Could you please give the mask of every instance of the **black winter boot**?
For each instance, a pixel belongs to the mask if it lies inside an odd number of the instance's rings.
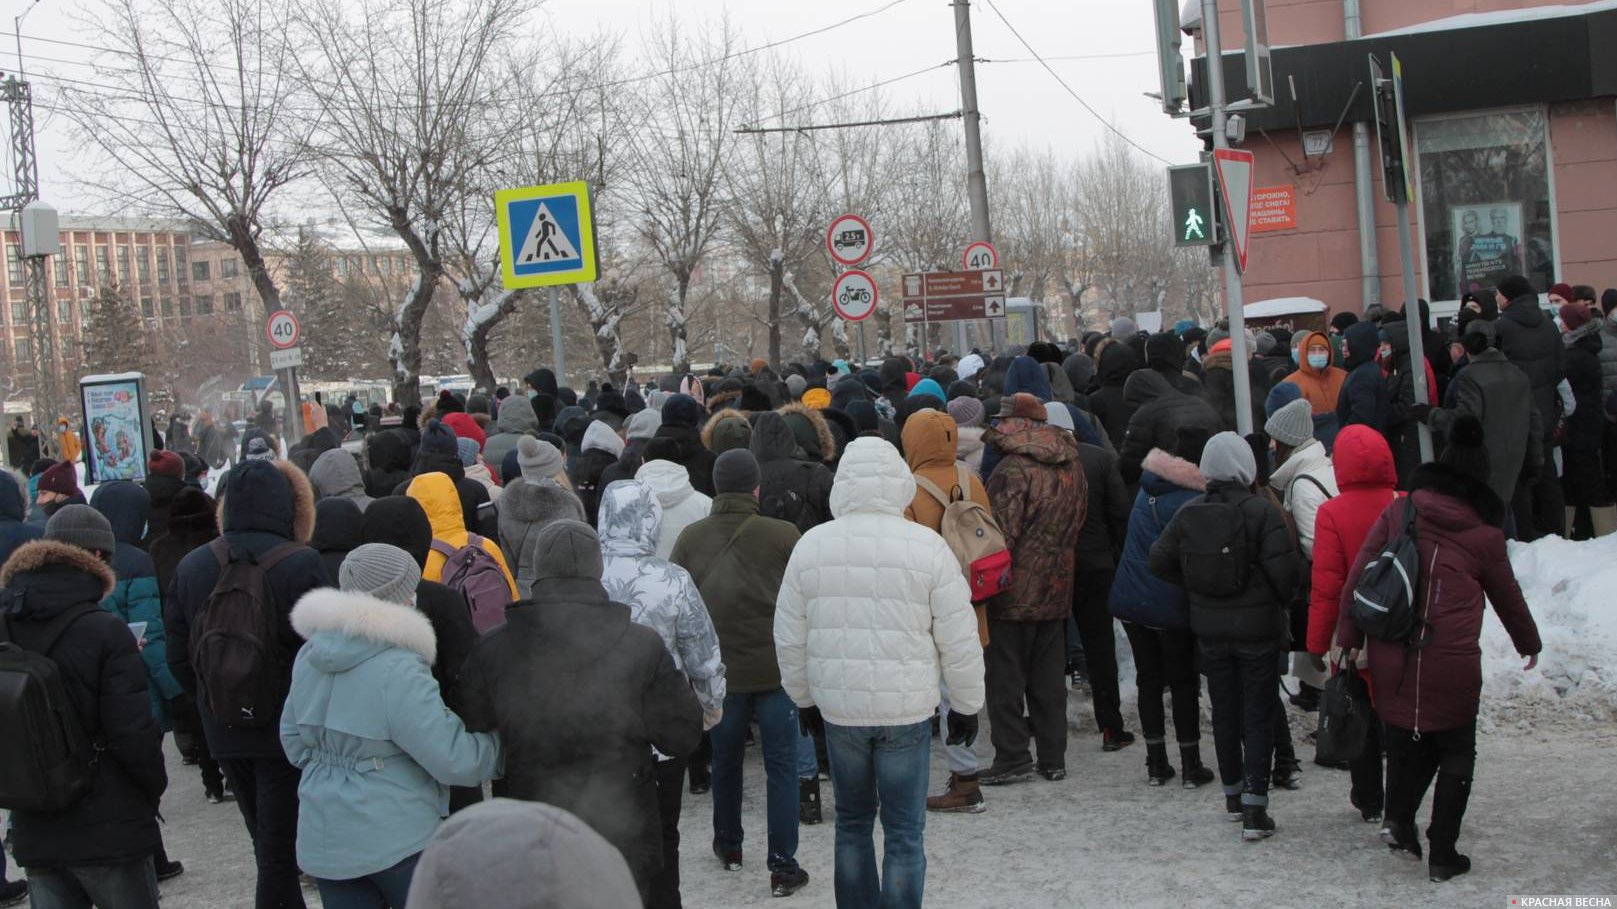
[[[1152,786],[1163,786],[1175,776],[1175,771],[1168,762],[1165,744],[1161,742],[1147,742],[1147,759],[1148,783]]]
[[[1429,868],[1429,880],[1433,882],[1444,882],[1470,871],[1472,866],[1469,857],[1459,853],[1450,848],[1440,853],[1438,847],[1434,846],[1431,850]]]
[[[1202,764],[1198,744],[1183,745],[1179,746],[1181,751],[1182,783],[1183,788],[1190,789],[1200,788],[1212,782],[1215,778],[1213,771]]]
[[[1267,813],[1266,806],[1248,805],[1243,804],[1241,813],[1242,827],[1242,839],[1249,842],[1258,841],[1272,836],[1276,829],[1276,824]]]
[[[823,821],[819,782],[817,779],[800,780],[800,823],[807,825],[816,825]]]
[[[1470,859],[1455,850],[1472,783],[1473,778],[1440,771],[1436,776],[1431,820],[1427,830],[1430,859],[1430,879],[1436,883],[1470,871]]]

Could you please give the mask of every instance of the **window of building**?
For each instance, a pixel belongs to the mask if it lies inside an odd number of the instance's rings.
[[[160,283],[167,283],[170,278],[170,270],[168,249],[163,248],[158,248],[156,252],[157,278]]]
[[[1415,126],[1415,147],[1419,162],[1421,217],[1428,271],[1428,298],[1437,301],[1455,301],[1467,292],[1490,293],[1506,275],[1524,274],[1538,292],[1545,292],[1557,280],[1553,217],[1549,187],[1549,152],[1545,114],[1541,109],[1491,112],[1421,120]]]
[[[6,248],[7,267],[9,284],[13,287],[21,287],[23,282],[23,266],[19,245],[7,243]]]
[[[135,250],[137,275],[140,283],[146,284],[151,282],[151,269],[148,255],[149,247],[142,245],[136,245]]]
[[[70,364],[74,363],[74,341],[70,338],[63,338],[61,342],[61,353],[62,361],[66,364]]]
[[[14,327],[22,328],[28,325],[29,321],[27,307],[27,303],[20,301],[12,301],[11,306],[12,322]]]
[[[197,315],[208,315],[212,313],[213,309],[213,298],[211,294],[198,294],[195,298],[195,311]],[[182,298],[182,311],[184,310],[185,304],[185,298]]]
[[[347,262],[345,257],[336,257],[335,262],[336,275],[340,278],[345,278],[348,274]]]
[[[352,256],[349,262],[349,271],[355,277],[362,277],[365,272],[365,257],[361,256]]]
[[[75,245],[74,250],[74,264],[78,283],[83,286],[91,285],[89,246],[85,245]]]
[[[240,292],[228,292],[223,295],[224,308],[228,311],[240,311],[242,304]]]
[[[234,258],[226,258],[219,261],[219,273],[221,278],[236,278],[238,275],[238,260]]]
[[[174,306],[173,301],[169,298],[165,297],[160,300],[160,309],[163,317],[168,318],[174,316]]]
[[[142,315],[146,318],[153,318],[155,314],[153,302],[153,298],[149,297],[141,297],[141,307]]]
[[[204,260],[193,262],[191,270],[193,280],[198,281],[208,281],[210,278],[210,263]]]
[[[57,314],[58,322],[65,326],[71,323],[73,315],[73,308],[71,300],[59,300],[57,304]]]
[[[116,250],[117,262],[117,273],[120,281],[128,282],[130,278],[130,268],[129,247],[126,245],[118,245]]]
[[[26,337],[15,338],[14,344],[15,356],[20,363],[30,363],[32,360],[32,353],[30,339]]]
[[[110,285],[113,279],[110,262],[109,251],[108,247],[104,245],[96,245],[96,252],[97,277],[103,285]]]
[[[69,283],[70,271],[70,264],[66,255],[59,254],[53,257],[53,263],[55,282],[56,286],[61,287],[66,287]]]

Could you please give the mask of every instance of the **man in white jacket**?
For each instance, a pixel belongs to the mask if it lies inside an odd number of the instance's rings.
[[[823,722],[837,807],[835,891],[839,906],[920,907],[926,867],[923,843],[929,763],[930,719],[939,702],[939,676],[949,686],[952,702],[946,742],[971,745],[985,694],[982,650],[967,587],[957,559],[938,534],[903,517],[915,494],[914,479],[899,452],[883,439],[863,438],[852,441],[842,457],[829,501],[834,520],[808,531],[793,551],[778,598],[774,634],[783,687],[799,708],[805,729]],[[879,803],[883,824],[885,861],[878,881],[872,835]]]

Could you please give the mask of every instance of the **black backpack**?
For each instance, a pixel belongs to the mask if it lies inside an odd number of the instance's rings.
[[[232,547],[221,537],[208,544],[220,567],[218,578],[204,605],[193,621],[188,651],[213,720],[228,728],[248,729],[265,727],[277,717],[287,688],[287,671],[280,647],[280,621],[267,573],[286,557],[305,548],[293,542],[279,545],[255,558]]]
[[[799,462],[795,465],[797,470],[786,484],[773,484],[761,492],[759,514],[764,517],[779,519],[793,524],[802,534],[824,522],[816,504],[808,500],[794,488],[800,478],[805,489],[811,477],[814,465]]]
[[[1416,526],[1417,510],[1411,498],[1404,499],[1404,520],[1401,532],[1390,540],[1365,566],[1353,591],[1349,616],[1364,635],[1380,640],[1424,646],[1425,641],[1414,642],[1421,622],[1417,614],[1420,592],[1420,556]]]
[[[1238,595],[1247,588],[1253,560],[1242,511],[1237,505],[1221,502],[1207,502],[1204,497],[1181,506],[1173,521],[1183,524],[1179,557],[1184,589],[1191,593],[1207,598],[1225,598]]]
[[[59,665],[49,655],[72,624],[84,616],[100,611],[98,604],[86,603],[62,612],[43,626],[38,649],[18,645],[12,631],[9,607],[0,614],[0,729],[6,730],[0,737],[0,808],[25,811],[53,811],[68,808],[88,792],[93,782],[99,747],[86,732],[68,693]]]

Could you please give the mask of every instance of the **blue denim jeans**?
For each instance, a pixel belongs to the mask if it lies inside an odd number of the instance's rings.
[[[1273,644],[1231,644],[1201,641],[1202,670],[1206,676],[1211,704],[1218,769],[1225,795],[1240,795],[1243,805],[1267,806],[1275,738],[1275,710],[1280,675],[1278,646]]]
[[[118,865],[87,865],[27,869],[31,909],[89,909],[93,906],[102,909],[157,909],[159,904],[157,883],[152,860],[148,857]]]
[[[926,863],[924,841],[931,732],[930,719],[904,726],[854,727],[825,724],[836,805],[836,827],[834,889],[837,905],[843,909],[920,909],[924,890]],[[878,876],[872,833],[879,810],[884,836],[883,864]]]
[[[814,736],[806,734],[801,734],[797,746],[797,774],[799,779],[805,781],[819,779],[819,765]]]
[[[416,853],[381,871],[358,878],[346,880],[315,879],[324,909],[403,909],[408,899],[410,883],[421,853]]]
[[[750,713],[756,717],[767,782],[767,865],[771,871],[795,868],[799,820],[797,763],[801,738],[797,708],[783,689],[777,688],[769,692],[727,695],[722,720],[709,732],[712,743],[712,786],[714,842],[719,846],[740,851],[744,838],[741,809],[746,731]]]

